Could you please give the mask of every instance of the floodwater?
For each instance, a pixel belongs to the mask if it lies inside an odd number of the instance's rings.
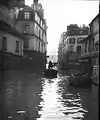
[[[68,77],[65,75],[59,73],[57,78],[51,79],[49,79],[43,78],[43,75],[39,73],[35,74],[36,73],[31,73],[20,71],[4,71],[3,76],[2,75],[3,81],[1,89],[0,106],[0,120],[98,120],[96,119],[91,119],[93,118],[90,112],[90,114],[89,115],[90,91],[91,90],[87,89],[83,90],[84,89],[78,89],[70,87],[68,81]]]

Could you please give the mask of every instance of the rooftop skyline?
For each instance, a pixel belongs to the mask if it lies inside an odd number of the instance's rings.
[[[57,54],[58,48],[58,46],[62,32],[66,31],[67,30],[67,26],[71,24],[79,24],[77,25],[82,26],[84,23],[87,27],[90,23],[95,17],[99,12],[99,0],[94,1],[92,0],[91,1],[89,0],[88,1],[84,0],[79,1],[79,0],[47,0],[39,0],[39,3],[41,3],[43,7],[44,11],[44,16],[46,20],[47,18],[47,27],[48,25],[47,34],[47,42],[48,40],[47,53],[48,55]],[[25,1],[26,5],[32,6],[31,5],[33,2],[33,0],[27,0]]]

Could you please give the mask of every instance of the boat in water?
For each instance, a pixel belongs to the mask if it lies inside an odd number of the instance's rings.
[[[44,72],[44,77],[49,78],[53,79],[51,78],[57,78],[57,75],[58,71],[57,70],[53,68],[54,69],[46,69]]]

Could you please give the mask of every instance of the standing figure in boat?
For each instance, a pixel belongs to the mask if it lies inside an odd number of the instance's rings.
[[[49,62],[48,69],[52,69],[53,65],[53,64],[50,60]]]

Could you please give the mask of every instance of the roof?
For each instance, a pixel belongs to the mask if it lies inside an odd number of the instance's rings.
[[[44,23],[45,25],[45,21],[44,17],[41,17],[42,10],[41,9],[39,10],[40,9],[36,10],[38,9],[33,9],[32,7],[25,5],[25,7],[21,10],[19,11],[17,20],[28,20],[26,19],[24,19],[24,12],[30,12],[30,20],[29,18],[28,21],[31,20],[31,21],[35,20],[35,11]]]
[[[99,13],[90,23],[89,25],[93,23],[93,21],[97,18],[99,18]]]
[[[0,30],[10,34],[19,38],[24,39],[22,40],[29,39],[27,37],[22,34],[18,32],[17,31],[16,29],[12,27],[7,23],[1,20],[0,21]]]
[[[19,11],[17,20],[19,20],[23,21],[23,20],[27,21],[32,20],[33,22],[34,18],[35,14],[34,16],[34,10],[30,7],[29,6],[25,6],[22,10]],[[30,19],[24,19],[24,12],[30,12]]]

